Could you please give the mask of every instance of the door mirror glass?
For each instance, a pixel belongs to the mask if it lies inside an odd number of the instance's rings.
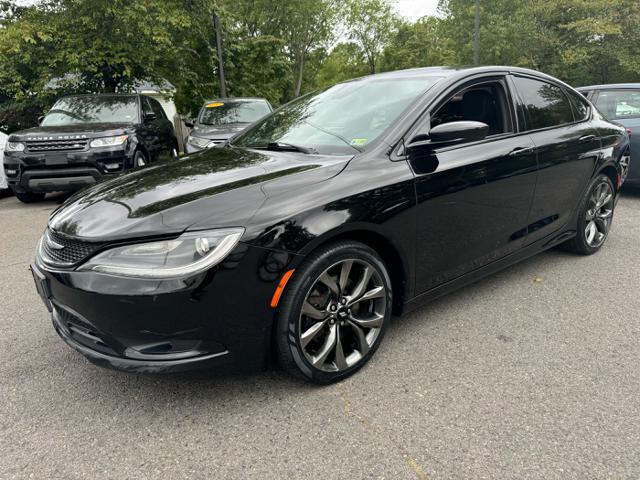
[[[475,141],[484,139],[488,135],[489,127],[486,123],[475,121],[453,121],[455,122],[444,123],[432,128],[429,133],[429,138],[432,143],[450,142],[459,143]]]

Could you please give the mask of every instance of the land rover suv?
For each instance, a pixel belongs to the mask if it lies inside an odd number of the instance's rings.
[[[5,148],[4,167],[9,186],[20,201],[27,203],[42,200],[47,192],[60,191],[74,191],[101,179],[135,167],[140,167],[157,160],[178,157],[178,144],[173,126],[158,101],[148,96],[136,94],[70,95],[59,99],[37,127],[13,133],[8,139]]]

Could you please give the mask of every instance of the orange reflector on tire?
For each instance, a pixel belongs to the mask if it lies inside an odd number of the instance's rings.
[[[270,305],[272,309],[277,307],[283,291],[287,283],[295,270],[291,269],[284,274],[281,279],[274,293]]]

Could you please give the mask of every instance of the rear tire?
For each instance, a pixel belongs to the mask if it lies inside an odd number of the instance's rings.
[[[374,354],[383,338],[386,327],[390,320],[392,303],[392,289],[389,275],[383,262],[376,252],[364,244],[352,241],[342,241],[327,246],[311,254],[295,272],[287,286],[277,314],[274,339],[279,365],[289,373],[312,383],[329,384],[344,379],[359,370]]]
[[[588,255],[596,253],[604,244],[608,236],[612,222],[615,206],[615,189],[611,180],[607,175],[601,174],[592,181],[582,201],[577,220],[577,235],[562,246],[567,250],[577,254]]]
[[[19,193],[14,191],[16,197],[20,202],[28,204],[29,203],[33,203],[41,201],[45,198],[46,193],[36,192],[23,192]]]

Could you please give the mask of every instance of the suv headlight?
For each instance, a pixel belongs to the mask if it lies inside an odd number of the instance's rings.
[[[5,146],[5,151],[10,152],[21,152],[25,150],[25,144],[21,142],[18,142],[8,141]]]
[[[202,148],[206,148],[212,144],[213,144],[213,140],[194,136],[189,136],[187,142],[197,147]]]
[[[79,267],[77,271],[93,271],[117,276],[156,279],[169,279],[190,276],[204,271],[222,261],[233,249],[238,243],[244,232],[244,228],[230,228],[217,230],[185,233],[176,239],[134,244],[112,248],[100,253]]]
[[[93,139],[90,143],[90,148],[95,148],[117,146],[124,144],[128,140],[128,135],[122,135],[116,136],[99,138]]]

